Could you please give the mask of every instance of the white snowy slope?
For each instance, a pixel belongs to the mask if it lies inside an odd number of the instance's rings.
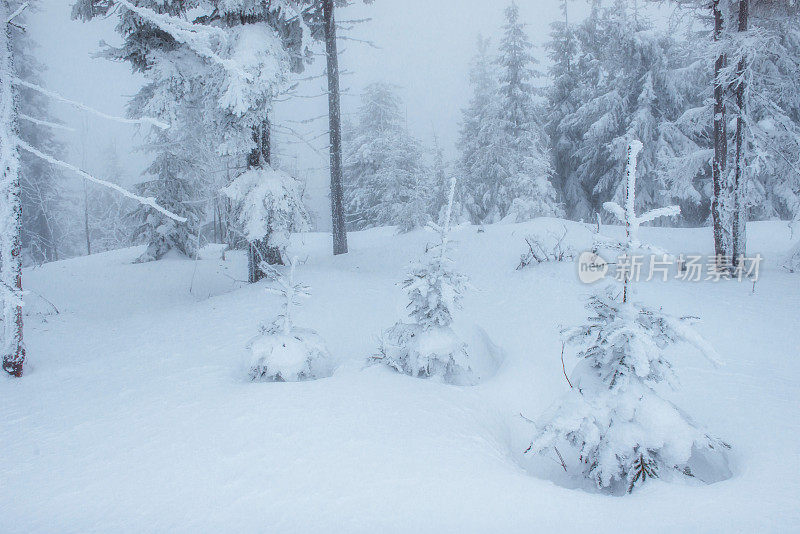
[[[800,423],[797,416],[800,403],[800,278],[777,267],[791,243],[786,223],[752,223],[748,249],[767,258],[758,283],[641,282],[638,299],[676,314],[701,316],[700,330],[720,352],[727,364],[716,369],[688,348],[674,355],[683,389],[663,394],[731,445],[732,478],[709,486],[653,481],[626,497],[611,497],[566,487],[531,473],[531,461],[523,454],[533,429],[519,414],[535,420],[567,387],[561,370],[559,325],[580,324],[589,287],[579,284],[573,263],[547,264],[515,272],[527,233],[567,226],[572,244],[581,249],[590,243],[590,230],[582,224],[542,219],[526,224],[456,228],[458,268],[470,276],[473,285],[456,317],[455,330],[474,346],[482,344],[475,323],[502,349],[503,361],[476,386],[462,387],[409,377],[363,362],[376,351],[379,333],[404,317],[405,297],[397,283],[434,234],[423,230],[400,236],[386,228],[350,234],[351,254],[331,258],[328,234],[296,235],[292,252],[307,260],[296,277],[312,286],[313,295],[293,316],[296,325],[316,329],[339,364],[332,378],[300,383],[252,383],[247,380],[246,344],[278,309],[278,297],[245,283],[245,258],[234,253],[221,260],[218,248],[207,248],[199,261],[172,258],[145,264],[130,264],[142,251],[130,249],[54,263],[26,271],[28,372],[23,379],[0,378],[0,532],[621,532],[633,525],[642,532],[789,532],[800,523]],[[673,252],[711,252],[710,230],[642,228],[642,237]],[[567,354],[567,369],[576,362]]]

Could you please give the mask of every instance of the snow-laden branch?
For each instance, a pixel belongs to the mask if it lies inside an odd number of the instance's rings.
[[[6,23],[10,23],[18,16],[29,6],[29,2],[25,2],[21,5],[7,18]]]
[[[221,30],[215,27],[190,23],[171,16],[159,13],[149,9],[137,6],[126,0],[115,0],[120,4],[170,35],[179,42],[186,45],[199,55],[215,62],[222,66],[226,71],[231,72],[248,81],[252,81],[252,76],[241,69],[236,62],[219,56],[213,49],[210,37],[216,37],[222,45],[227,42],[227,35]]]
[[[54,92],[37,85],[18,78],[13,78],[11,83],[36,91],[57,101],[68,104],[74,107],[106,119],[128,124],[148,124],[163,129],[168,129],[170,125],[151,117],[145,117],[133,119],[115,116],[107,114],[78,102],[68,99]]]
[[[31,122],[35,124],[48,127],[54,129],[59,129],[69,131],[75,131],[75,129],[65,125],[39,119],[20,113],[17,118]]]
[[[116,184],[94,177],[81,169],[73,165],[55,158],[42,152],[20,139],[17,139],[17,145],[24,150],[38,157],[51,164],[65,168],[72,171],[90,181],[112,189],[118,192],[124,196],[152,208],[170,218],[178,222],[186,222],[187,219],[173,213],[158,205],[153,197],[142,197],[131,192]]]
[[[649,211],[637,217],[639,224],[649,222],[654,220],[660,217],[666,217],[678,215],[680,214],[680,207],[673,205],[665,207],[657,208]]]

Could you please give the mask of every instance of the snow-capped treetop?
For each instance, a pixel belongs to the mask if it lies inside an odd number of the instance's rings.
[[[643,144],[638,140],[634,139],[630,143],[627,150],[627,160],[625,180],[624,208],[615,202],[604,202],[603,207],[617,218],[626,228],[626,241],[623,248],[629,253],[640,248],[653,248],[648,245],[643,245],[639,238],[638,231],[641,224],[652,221],[658,218],[678,215],[681,209],[677,206],[669,206],[650,210],[641,215],[637,215],[635,210],[636,176],[637,158],[643,148]]]
[[[309,298],[311,294],[311,286],[295,281],[295,274],[296,268],[299,263],[299,259],[295,256],[289,260],[289,268],[287,274],[280,274],[274,267],[263,262],[262,269],[271,274],[273,283],[276,287],[268,287],[267,291],[281,296],[282,300],[281,305],[283,310],[276,320],[275,325],[280,327],[283,334],[288,336],[292,333],[293,327],[292,313],[294,308],[300,306],[303,299]]]

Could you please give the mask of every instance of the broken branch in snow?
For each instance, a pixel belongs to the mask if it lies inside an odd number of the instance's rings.
[[[124,196],[134,200],[144,205],[149,206],[170,218],[178,222],[186,222],[187,219],[173,213],[158,205],[153,197],[142,197],[131,192],[118,185],[95,177],[75,166],[66,162],[57,159],[42,152],[20,139],[16,141],[20,148],[50,163],[70,170],[88,180],[98,184],[115,190]]]
[[[162,129],[168,129],[170,125],[151,117],[144,117],[136,119],[130,119],[107,114],[78,102],[68,99],[54,92],[37,85],[18,78],[13,78],[11,83],[36,91],[53,99],[70,105],[77,108],[91,113],[106,119],[129,124],[149,124]]]

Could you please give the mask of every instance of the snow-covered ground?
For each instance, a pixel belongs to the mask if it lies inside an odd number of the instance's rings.
[[[408,261],[419,256],[432,233],[420,231],[398,236],[388,228],[350,234],[351,254],[331,258],[328,234],[306,234],[295,239],[294,252],[307,260],[296,276],[313,287],[313,296],[296,315],[296,325],[315,328],[326,340],[339,365],[332,378],[300,383],[249,383],[245,366],[245,345],[278,310],[278,298],[245,283],[245,257],[209,246],[200,261],[171,258],[148,264],[130,264],[142,250],[130,249],[54,263],[26,271],[28,373],[23,379],[0,378],[0,532],[617,532],[631,529],[650,532],[789,532],[800,525],[800,278],[777,267],[777,261],[792,245],[786,223],[754,223],[749,228],[749,249],[766,257],[758,283],[668,281],[639,283],[639,299],[677,314],[701,316],[699,328],[727,362],[717,369],[689,349],[674,352],[682,388],[667,397],[731,445],[731,479],[707,486],[653,481],[626,497],[611,497],[575,489],[547,479],[523,454],[533,430],[520,414],[534,420],[568,387],[561,371],[559,325],[575,325],[585,317],[584,296],[593,289],[578,282],[574,263],[547,264],[515,272],[526,234],[567,225],[570,241],[582,249],[590,240],[590,228],[576,223],[540,220],[523,224],[457,228],[457,261],[473,283],[454,328],[474,344],[481,342],[477,324],[503,352],[498,370],[474,387],[459,387],[397,374],[382,366],[365,366],[381,331],[404,317],[405,297],[398,286]],[[645,228],[643,237],[674,252],[711,252],[710,230]]]

